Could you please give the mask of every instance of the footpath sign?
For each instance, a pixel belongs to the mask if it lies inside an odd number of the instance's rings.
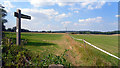
[[[14,12],[14,16],[17,17],[16,22],[16,45],[20,45],[21,43],[21,18],[26,19],[27,19],[31,20],[31,16],[26,15],[22,14],[21,15],[21,10],[19,9],[17,9],[17,12]]]

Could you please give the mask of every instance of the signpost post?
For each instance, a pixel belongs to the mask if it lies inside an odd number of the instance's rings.
[[[20,45],[21,43],[21,18],[26,19],[31,19],[31,16],[26,15],[22,14],[21,15],[21,10],[19,9],[17,9],[17,12],[14,12],[14,16],[17,17],[16,22],[17,20],[16,25],[16,36],[17,34],[16,39],[16,45]]]

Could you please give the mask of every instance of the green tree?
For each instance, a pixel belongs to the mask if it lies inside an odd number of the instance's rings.
[[[1,12],[1,16],[3,17],[0,17],[2,21],[2,31],[3,31],[7,30],[5,29],[5,25],[4,24],[8,21],[4,18],[8,15],[7,14],[6,10],[5,10],[1,8],[0,10]]]

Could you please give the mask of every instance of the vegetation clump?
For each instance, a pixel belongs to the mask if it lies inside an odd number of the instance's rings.
[[[9,40],[13,43],[11,44],[9,44],[7,39],[9,38],[5,39],[4,37],[2,48],[3,48],[2,51],[2,62],[3,66],[49,66],[51,64],[62,64],[64,66],[70,66],[70,62],[69,64],[64,57],[65,53],[67,50],[64,51],[64,54],[61,54],[61,56],[57,56],[53,54],[44,55],[42,58],[41,55],[33,53],[33,52],[27,49],[22,46],[16,46],[14,40],[15,42],[15,39],[11,39]]]

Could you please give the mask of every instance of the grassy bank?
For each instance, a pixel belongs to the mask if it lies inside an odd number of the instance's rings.
[[[118,56],[118,36],[112,35],[70,35],[72,36],[79,39],[84,39],[89,42],[96,46],[105,50],[117,56]],[[118,65],[118,59],[117,59],[106,54],[98,50],[87,44],[85,44],[85,49],[87,56],[88,54],[89,60],[90,61],[91,60],[92,61],[97,60],[97,62],[93,62],[99,65],[104,65],[102,66],[107,65],[119,66]],[[84,47],[84,42],[82,41],[75,40],[83,44]],[[88,57],[83,57],[86,58]]]

